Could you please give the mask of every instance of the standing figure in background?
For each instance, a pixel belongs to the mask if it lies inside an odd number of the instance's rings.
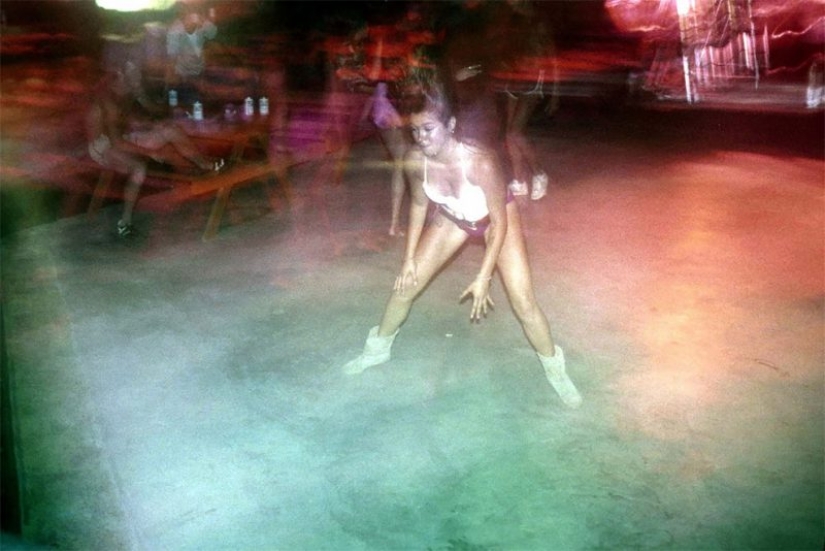
[[[329,121],[325,134],[327,151],[334,154],[333,183],[338,184],[343,177],[355,137],[357,124],[367,95],[365,87],[363,47],[367,32],[366,26],[358,20],[346,20],[340,21],[334,20],[330,22],[330,28],[323,40],[324,60],[326,76],[325,108]]]
[[[536,299],[517,205],[507,193],[495,153],[461,141],[455,136],[456,122],[443,95],[434,89],[410,104],[410,126],[416,147],[410,149],[405,161],[412,197],[404,261],[379,325],[370,329],[362,354],[343,366],[344,373],[353,375],[390,360],[393,341],[409,314],[414,301],[431,280],[471,237],[482,238],[486,248],[477,274],[458,298],[471,300],[470,321],[479,322],[493,306],[490,291],[494,271],[498,271],[519,322],[543,367],[547,379],[567,406],[578,407],[582,398],[567,375],[563,351],[554,341],[548,321]],[[425,225],[430,201],[437,207],[431,223]]]
[[[494,33],[498,25],[502,8],[497,1],[469,0],[454,7],[446,3],[445,31],[439,68],[444,74],[440,79],[447,85],[457,121],[456,133],[461,140],[496,151],[499,155],[503,154],[502,141],[502,119],[496,98],[492,77],[493,68],[499,63],[501,45],[494,40]]]
[[[167,54],[166,85],[168,89],[176,89],[180,102],[189,104],[197,100],[203,92],[203,77],[205,66],[204,48],[208,40],[214,39],[217,34],[217,28],[211,19],[203,16],[194,5],[179,1],[178,6],[179,16],[170,26],[167,32],[166,48]]]
[[[404,194],[406,188],[403,170],[403,160],[409,146],[406,136],[403,120],[388,96],[388,83],[381,81],[376,84],[374,93],[368,101],[362,118],[369,117],[377,129],[382,142],[390,156],[392,166],[391,183],[391,220],[388,232],[389,236],[404,236],[400,226],[400,217]]]
[[[405,235],[400,226],[401,209],[406,188],[403,171],[403,160],[409,146],[403,121],[390,96],[391,88],[397,92],[405,76],[409,45],[406,41],[404,30],[398,25],[374,25],[368,28],[368,42],[365,49],[367,57],[365,68],[365,79],[374,89],[363,110],[361,120],[369,118],[378,131],[382,143],[390,156],[391,164],[391,220],[388,232],[389,236],[400,236]]]
[[[546,196],[549,178],[540,161],[536,151],[526,134],[526,128],[534,112],[544,99],[546,70],[555,54],[551,35],[536,6],[528,0],[508,0],[507,4],[510,8],[507,19],[502,22],[503,35],[499,40],[508,46],[499,69],[506,103],[505,126],[505,143],[512,173],[509,188],[513,195],[522,196],[529,194],[532,200],[538,200]]]

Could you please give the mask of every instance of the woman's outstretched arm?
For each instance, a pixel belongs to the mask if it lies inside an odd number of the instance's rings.
[[[492,154],[481,151],[473,154],[469,176],[470,181],[483,189],[487,201],[490,223],[485,235],[486,248],[479,272],[475,279],[461,294],[460,300],[472,295],[473,301],[471,312],[471,320],[480,320],[494,304],[489,294],[491,279],[506,236],[507,226],[505,183],[498,163]]]
[[[408,286],[415,287],[417,283],[417,267],[415,261],[415,255],[425,223],[429,201],[423,189],[423,156],[420,151],[412,150],[405,156],[404,167],[404,172],[410,186],[411,199],[405,255],[401,272],[395,282],[395,290],[403,293]]]

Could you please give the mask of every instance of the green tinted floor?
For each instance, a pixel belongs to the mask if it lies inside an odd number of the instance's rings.
[[[325,162],[303,164],[293,172],[294,201],[270,212],[261,189],[252,187],[235,195],[218,239],[204,244],[199,239],[210,205],[197,201],[167,213],[139,210],[136,221],[144,235],[130,243],[118,242],[111,232],[120,205],[112,204],[94,221],[78,216],[21,231],[3,241],[3,297],[25,539],[72,549],[348,549],[485,550],[538,549],[822,549],[823,534],[823,160],[670,139],[676,133],[597,121],[536,136],[553,181],[548,197],[538,203],[519,198],[537,291],[585,400],[582,409],[568,412],[554,395],[508,306],[500,281],[494,283],[495,312],[480,325],[468,323],[469,306],[457,301],[483,254],[480,245],[469,246],[420,298],[395,344],[393,360],[353,378],[342,375],[339,367],[358,352],[369,328],[376,324],[403,253],[403,242],[387,237],[390,178],[375,140],[358,143],[341,185],[332,185]]]

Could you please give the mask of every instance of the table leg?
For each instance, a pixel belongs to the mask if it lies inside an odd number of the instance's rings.
[[[220,226],[221,220],[230,196],[231,186],[226,186],[220,188],[214,201],[206,227],[202,236],[202,241],[207,241],[215,237]]]

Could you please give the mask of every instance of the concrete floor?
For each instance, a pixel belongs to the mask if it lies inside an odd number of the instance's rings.
[[[567,411],[550,389],[496,281],[494,314],[477,326],[468,323],[469,307],[457,300],[483,254],[480,245],[469,246],[422,296],[396,342],[392,361],[354,378],[341,375],[340,365],[358,353],[367,331],[377,321],[403,253],[403,243],[388,236],[388,173],[376,140],[358,143],[341,185],[330,185],[331,163],[321,159],[293,170],[294,201],[270,212],[258,187],[236,193],[222,231],[212,243],[199,241],[209,203],[191,202],[172,212],[137,211],[142,238],[123,244],[111,234],[120,206],[113,203],[93,222],[79,215],[22,230],[2,240],[3,308],[24,539],[70,549],[413,549],[464,551],[518,549],[822,549],[823,539],[823,324],[825,271],[822,155],[819,113],[779,116],[644,112],[606,117],[565,111],[531,132],[554,180],[546,200],[520,200],[537,292],[585,401],[581,410]]]

